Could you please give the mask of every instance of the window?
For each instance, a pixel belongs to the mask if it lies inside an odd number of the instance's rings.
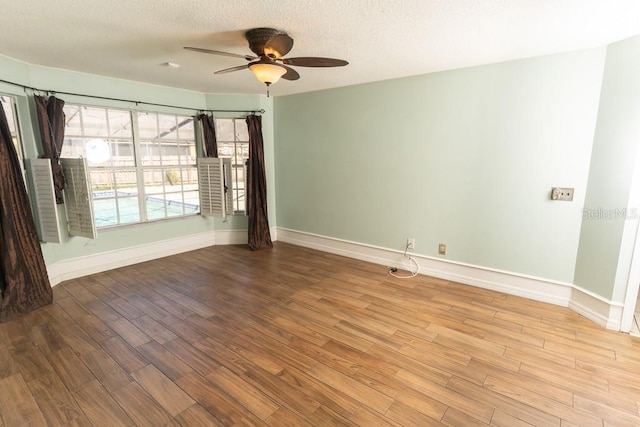
[[[231,158],[232,182],[230,187],[233,195],[233,207],[234,213],[245,213],[245,188],[246,164],[249,154],[249,137],[247,125],[245,119],[234,119],[216,118],[215,123],[218,148],[218,156],[221,158]]]
[[[92,189],[94,217],[97,228],[150,221],[199,213],[196,165],[196,149],[193,117],[186,116],[75,105],[66,105],[64,109],[66,117],[65,140],[61,157],[86,157],[88,165]]]
[[[9,128],[13,142],[14,146],[15,146],[19,161],[24,170],[23,163],[24,165],[23,159],[24,157],[20,139],[19,136],[19,132],[15,102],[15,98],[5,95],[1,95],[0,98],[8,122]]]

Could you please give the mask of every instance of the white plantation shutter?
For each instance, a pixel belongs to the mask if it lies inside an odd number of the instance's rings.
[[[86,160],[82,158],[65,158],[60,160],[62,164],[66,182],[64,192],[65,206],[67,217],[68,230],[70,235],[86,237],[91,239],[95,239],[97,234],[93,216],[91,193],[86,164]]]
[[[233,197],[234,193],[232,187],[233,187],[232,178],[232,164],[230,158],[225,158],[223,159],[224,180],[224,184],[226,188],[226,191],[224,199],[225,201],[225,215],[234,215],[234,208]]]
[[[224,190],[224,174],[223,159],[219,158],[208,158],[198,158],[197,164],[199,187],[200,209],[201,214],[207,216],[212,216],[226,218]]]
[[[244,162],[243,169],[243,178],[244,176],[243,185],[243,190],[244,210],[244,214],[248,216],[248,206],[247,204],[249,199],[248,188],[248,159]]]
[[[46,242],[57,243],[61,242],[58,217],[58,212],[56,202],[52,176],[51,161],[48,159],[25,159],[28,173],[31,179],[31,184],[34,192],[37,216],[37,223],[41,241]]]

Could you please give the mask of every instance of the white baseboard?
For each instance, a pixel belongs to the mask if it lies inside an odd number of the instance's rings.
[[[416,254],[411,255],[417,261],[421,274],[518,296],[569,308],[598,324],[612,330],[620,330],[622,310],[622,304],[617,304],[573,284],[472,265]],[[388,267],[407,268],[401,264],[403,251],[395,250],[278,227],[278,240],[289,243],[322,251],[370,262]]]
[[[623,304],[619,303],[615,303],[589,291],[574,285],[570,302],[568,307],[574,311],[602,326],[608,329],[613,330],[620,331],[622,318]]]
[[[75,258],[56,262],[47,266],[50,283],[54,286],[63,281],[151,260],[215,245],[247,244],[247,230],[217,230],[154,242]]]
[[[242,229],[238,230],[219,230],[215,231],[215,245],[227,245],[246,244],[248,239],[246,229]]]
[[[623,305],[608,300],[573,284],[560,282],[446,260],[414,254],[412,256],[418,263],[421,274],[501,292],[570,308],[583,316],[608,329],[620,330],[621,324]],[[56,262],[47,266],[50,281],[53,286],[63,281],[193,250],[215,245],[247,244],[247,230],[218,230],[181,237]],[[282,228],[275,227],[270,229],[272,239],[369,262],[389,267],[406,268],[402,263],[402,252],[385,248]]]

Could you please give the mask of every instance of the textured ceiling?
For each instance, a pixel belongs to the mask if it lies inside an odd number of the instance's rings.
[[[296,67],[302,78],[297,81],[279,81],[270,92],[275,96],[388,79],[603,45],[640,33],[640,0],[270,0],[56,0],[0,0],[0,53],[29,63],[211,93],[265,93],[265,89],[248,70],[215,76],[212,71],[244,64],[244,60],[185,51],[182,46],[193,46],[250,55],[243,33],[252,27],[273,27],[287,31],[296,40],[293,49],[287,56],[325,56],[349,60],[347,67],[320,69]],[[179,63],[181,68],[166,67],[167,62]]]

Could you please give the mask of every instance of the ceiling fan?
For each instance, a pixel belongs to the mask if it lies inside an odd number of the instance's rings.
[[[268,86],[276,82],[281,78],[288,80],[297,80],[301,77],[291,66],[314,67],[335,67],[348,65],[347,61],[339,59],[319,57],[305,57],[283,58],[292,49],[294,41],[286,32],[271,28],[257,28],[246,31],[245,36],[254,55],[244,55],[196,47],[183,47],[187,50],[244,59],[250,63],[217,71],[213,74],[222,74],[241,70],[249,68],[259,80]]]

